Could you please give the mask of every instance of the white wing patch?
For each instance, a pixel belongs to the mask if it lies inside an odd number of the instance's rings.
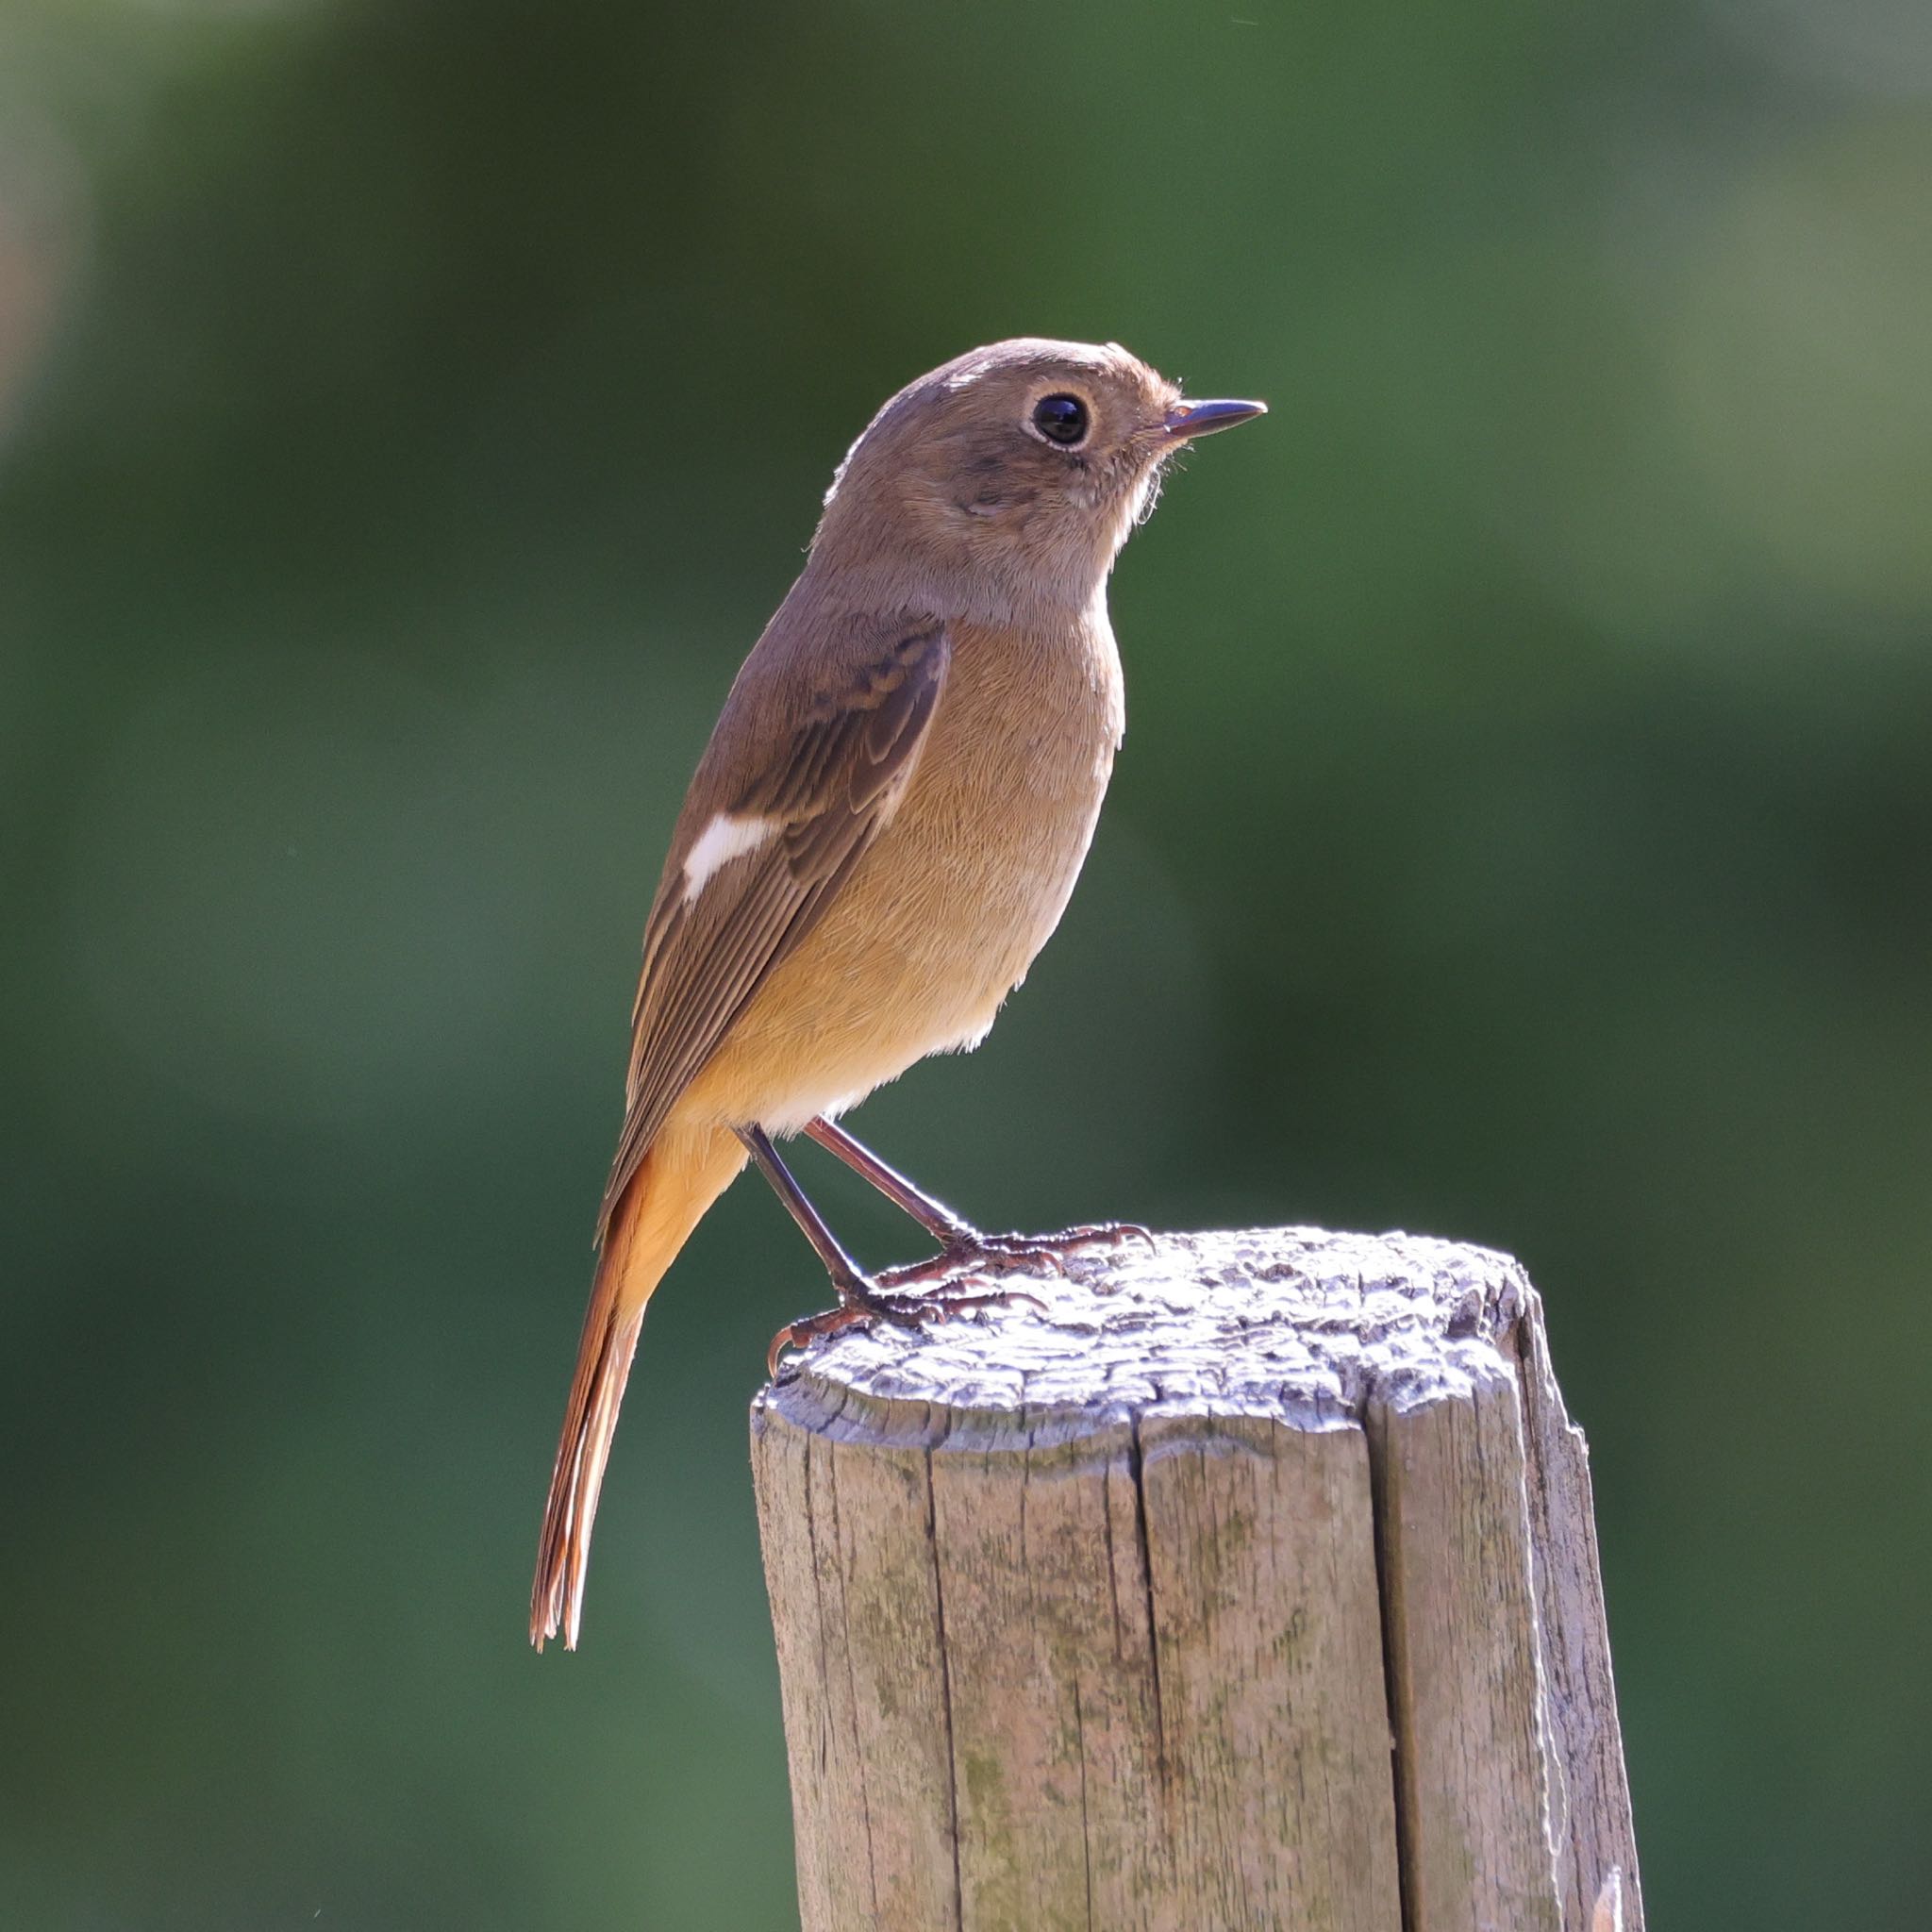
[[[683,899],[687,904],[696,899],[708,880],[726,863],[752,853],[770,841],[780,830],[779,821],[759,815],[737,815],[721,811],[710,820],[691,848],[682,867],[684,879]]]

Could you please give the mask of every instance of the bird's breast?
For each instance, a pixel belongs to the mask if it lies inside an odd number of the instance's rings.
[[[863,882],[881,922],[940,979],[982,977],[993,1005],[1014,985],[1058,922],[1089,845],[1125,722],[1118,655],[1102,608],[1066,636],[1046,637],[966,630],[956,641],[947,690],[900,808],[867,858],[875,878]],[[951,935],[952,972],[919,935],[936,927]]]
[[[719,1113],[758,1119],[781,1133],[857,1098],[929,1053],[975,1044],[1058,924],[1086,856],[1124,724],[1122,670],[1103,603],[1059,633],[956,628],[945,689],[904,796],[819,923],[749,1005],[702,1085]]]

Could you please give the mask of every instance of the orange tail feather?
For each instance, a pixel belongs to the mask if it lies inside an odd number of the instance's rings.
[[[591,1531],[619,1408],[649,1298],[700,1218],[743,1166],[746,1152],[731,1131],[719,1129],[688,1136],[663,1137],[649,1150],[613,1218],[595,1274],[544,1514],[531,1604],[530,1636],[538,1650],[561,1629],[567,1648],[577,1645]]]

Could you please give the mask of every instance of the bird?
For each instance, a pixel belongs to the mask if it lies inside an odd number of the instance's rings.
[[[1022,337],[969,351],[908,384],[880,408],[836,470],[804,566],[737,675],[684,799],[645,926],[622,1130],[598,1212],[594,1275],[546,1504],[531,1600],[530,1640],[578,1645],[591,1532],[621,1402],[649,1299],[698,1222],[750,1160],[765,1174],[827,1267],[838,1306],[778,1331],[768,1361],[846,1326],[881,1320],[915,1324],[1010,1296],[943,1291],[1122,1233],[1109,1224],[1046,1237],[987,1236],[854,1140],[839,1120],[860,1100],[927,1055],[975,1047],[1060,919],[1088,849],[1124,727],[1124,676],[1106,602],[1108,573],[1127,536],[1151,511],[1169,460],[1195,439],[1266,413],[1259,401],[1194,401],[1124,347]],[[940,1245],[932,1261],[870,1277],[839,1243],[773,1144],[802,1131],[832,1151],[925,1227]]]

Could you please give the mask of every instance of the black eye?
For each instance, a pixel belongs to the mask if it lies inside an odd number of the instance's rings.
[[[1045,396],[1036,403],[1032,412],[1033,425],[1048,440],[1060,445],[1072,445],[1081,441],[1088,431],[1089,420],[1086,405],[1076,396],[1062,393]]]

